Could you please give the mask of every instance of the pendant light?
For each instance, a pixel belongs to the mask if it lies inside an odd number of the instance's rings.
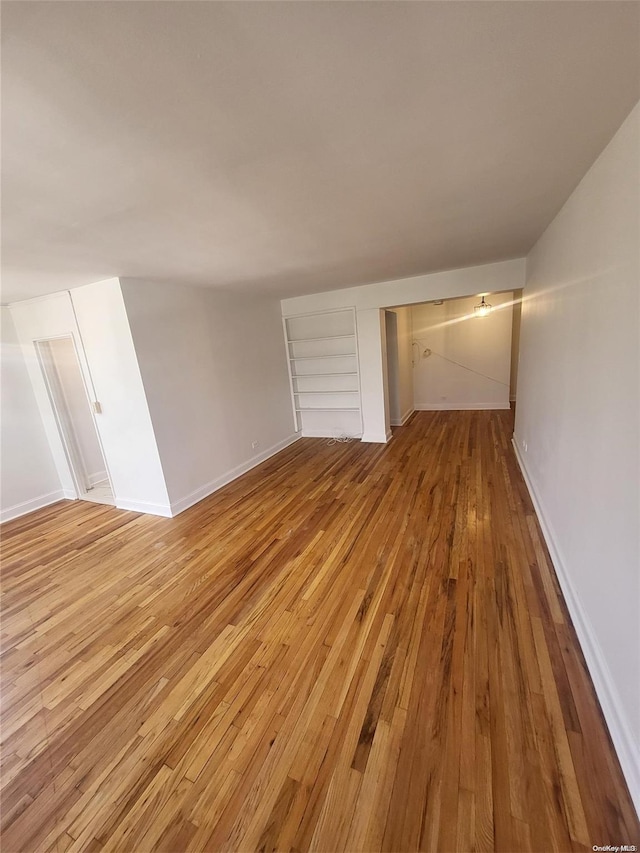
[[[474,307],[475,317],[483,317],[487,316],[490,312],[492,308],[491,304],[485,302],[485,296],[483,295],[481,299],[481,303]]]

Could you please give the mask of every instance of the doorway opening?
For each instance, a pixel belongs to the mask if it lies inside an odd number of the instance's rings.
[[[91,404],[73,339],[71,335],[36,341],[35,344],[53,411],[72,476],[78,499],[97,503],[115,505],[114,495]]]
[[[522,291],[505,291],[487,294],[486,312],[480,313],[476,310],[483,294],[384,308],[383,338],[383,370],[386,424],[393,427],[405,424],[413,411],[480,410],[514,409],[517,385],[520,315]]]

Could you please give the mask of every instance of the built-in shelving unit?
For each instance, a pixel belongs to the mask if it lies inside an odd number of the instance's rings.
[[[362,433],[360,390],[355,310],[348,308],[289,317],[284,320],[284,327],[291,383],[292,401],[297,427],[306,436],[322,436],[331,437],[347,435],[359,438]]]

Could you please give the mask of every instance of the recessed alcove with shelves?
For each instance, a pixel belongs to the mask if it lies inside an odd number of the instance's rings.
[[[293,406],[297,428],[304,436],[331,437],[345,436],[360,437],[362,433],[361,404],[355,310],[350,308],[289,317],[284,320],[284,326]]]

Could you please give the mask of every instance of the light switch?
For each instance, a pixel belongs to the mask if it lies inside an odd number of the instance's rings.
[[[94,413],[98,414],[102,413],[102,408],[100,402],[96,401],[94,401],[92,405],[93,405],[93,407]]]

